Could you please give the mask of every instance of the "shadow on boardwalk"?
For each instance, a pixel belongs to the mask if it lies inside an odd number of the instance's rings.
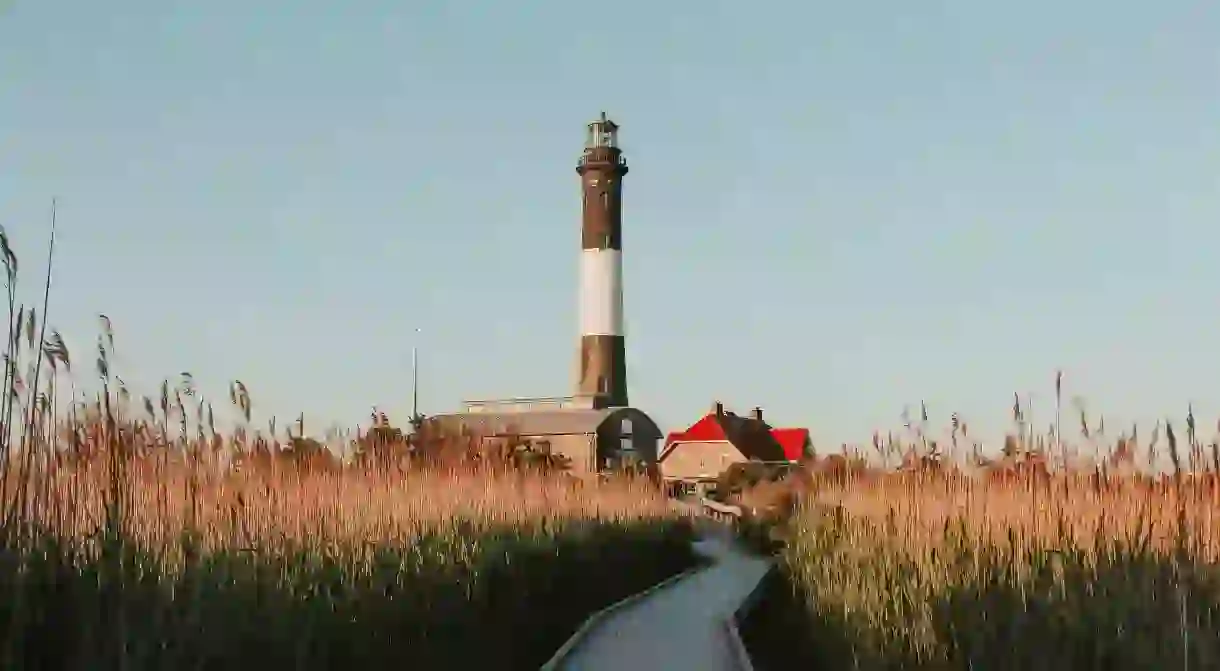
[[[566,670],[691,671],[736,670],[737,664],[730,648],[724,622],[764,575],[769,565],[766,560],[750,555],[736,545],[727,531],[715,531],[709,528],[695,545],[697,551],[714,560],[712,565],[611,614],[586,635],[558,667]]]

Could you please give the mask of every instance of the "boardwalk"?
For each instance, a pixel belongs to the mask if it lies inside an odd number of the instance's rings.
[[[717,559],[714,565],[679,581],[626,608],[616,611],[588,634],[558,667],[563,669],[585,671],[703,671],[736,670],[737,666],[729,645],[723,622],[755,586],[767,570],[768,562],[748,555],[733,545],[725,534],[709,534],[695,545],[700,552]]]

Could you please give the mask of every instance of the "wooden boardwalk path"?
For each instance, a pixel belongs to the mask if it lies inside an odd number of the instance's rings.
[[[736,545],[726,530],[718,532],[709,529],[695,545],[697,551],[712,558],[715,563],[617,610],[595,624],[559,663],[557,668],[576,671],[700,671],[741,671],[724,622],[754,588],[770,566],[766,560],[750,555]]]

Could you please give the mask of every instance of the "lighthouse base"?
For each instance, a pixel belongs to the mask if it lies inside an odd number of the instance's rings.
[[[600,397],[607,407],[628,407],[628,399],[626,380],[625,341],[624,336],[604,335],[585,335],[581,337],[580,368],[576,393],[581,396]]]

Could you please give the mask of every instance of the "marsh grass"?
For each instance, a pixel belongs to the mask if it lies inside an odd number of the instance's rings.
[[[250,391],[236,380],[229,393],[237,424],[228,434],[218,429],[217,410],[187,372],[161,385],[159,398],[136,398],[113,368],[115,339],[110,320],[102,316],[94,363],[101,388],[91,400],[77,400],[72,357],[58,332],[46,333],[49,268],[40,313],[17,303],[17,258],[0,230],[0,256],[6,271],[9,319],[0,402],[0,669],[461,668],[537,668],[591,612],[693,565],[689,525],[648,481],[626,478],[588,484],[497,454],[478,453],[476,436],[443,437],[417,446],[381,416],[373,429],[348,443],[357,458],[342,464],[322,442],[307,436],[304,416],[280,430],[274,417],[256,429]]]
[[[766,605],[747,621],[744,634],[761,668],[806,664],[827,668],[890,669],[1200,669],[1220,666],[1220,522],[1215,513],[1220,494],[1215,479],[1205,472],[1156,478],[1060,472],[1037,477],[973,478],[956,471],[892,473],[864,472],[812,475],[785,526],[778,572],[767,587]]]
[[[1138,426],[1108,435],[1103,417],[1092,421],[1079,398],[1072,402],[1079,421],[1079,438],[1069,440],[1061,431],[1062,372],[1055,376],[1055,420],[1045,434],[1035,433],[1028,399],[1014,394],[1012,429],[997,457],[987,458],[957,413],[941,441],[933,439],[924,405],[917,420],[904,413],[904,431],[873,435],[871,460],[849,447],[806,464],[783,482],[767,482],[742,495],[750,508],[765,511],[755,523],[782,542],[775,573],[768,578],[762,603],[743,623],[743,633],[758,668],[931,669],[1220,669],[1220,429],[1206,444],[1190,405],[1184,421],[1159,421],[1142,443]]]
[[[187,525],[189,502],[176,493],[184,476],[133,477],[129,512],[116,532],[100,527],[105,505],[88,471],[61,470],[51,496],[79,486],[72,517],[41,521],[0,554],[5,567],[0,585],[0,631],[4,631],[4,668],[226,668],[253,663],[278,668],[333,668],[339,665],[401,664],[414,669],[494,664],[498,668],[536,668],[591,611],[686,568],[690,561],[688,528],[651,489],[629,482],[582,488],[539,475],[471,471],[409,474],[400,479],[364,472],[269,478],[260,474],[233,476],[198,489],[194,527]]]

